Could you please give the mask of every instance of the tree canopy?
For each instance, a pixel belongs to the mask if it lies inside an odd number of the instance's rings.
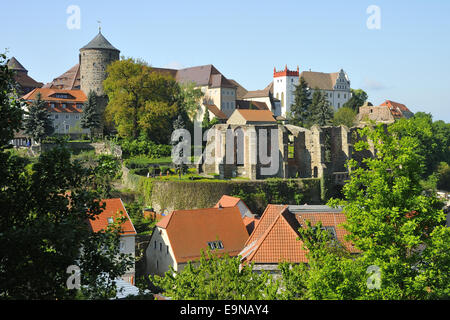
[[[87,221],[96,217],[102,210],[96,193],[89,188],[92,172],[76,161],[71,160],[69,151],[62,146],[41,154],[35,163],[29,165],[29,160],[6,150],[9,139],[21,125],[21,106],[13,96],[13,79],[2,61],[0,65],[0,99],[1,125],[0,130],[3,134],[0,140],[0,240],[0,298],[5,299],[59,299],[80,297],[79,292],[85,298],[109,298],[115,294],[115,278],[123,274],[131,265],[131,258],[119,253],[119,226],[115,226],[105,232],[95,233],[88,228]],[[68,276],[67,269],[76,264],[80,269],[81,287],[79,291],[71,290],[67,285]],[[4,117],[10,121],[4,122]]]
[[[367,101],[368,97],[367,93],[364,90],[360,89],[351,89],[351,93],[352,95],[350,99],[343,105],[343,107],[350,108],[354,110],[357,114],[359,111],[359,107],[363,106],[366,101]]]
[[[299,83],[295,88],[294,95],[294,103],[291,107],[290,113],[288,115],[288,119],[289,123],[295,125],[303,127],[308,126],[308,121],[310,118],[310,109],[311,101],[309,88],[307,83],[303,77],[301,77]]]
[[[143,61],[129,58],[129,59],[115,61],[108,66],[107,71],[108,75],[103,84],[109,99],[108,105],[106,109],[106,118],[115,125],[120,136],[127,137],[135,139],[139,137],[141,133],[145,133],[149,139],[161,139],[159,130],[161,129],[161,121],[164,120],[163,126],[175,118],[178,112],[177,97],[180,89],[173,77],[154,71],[148,64]]]
[[[35,100],[32,102],[26,115],[25,122],[24,120],[25,133],[31,136],[34,140],[39,142],[45,137],[51,135],[54,131],[52,120],[50,118],[50,114],[47,108],[47,103],[41,99],[41,95],[42,94],[38,93]]]
[[[349,160],[350,179],[343,188],[344,200],[332,200],[328,203],[333,206],[341,205],[348,221],[343,226],[349,233],[347,238],[360,253],[355,256],[349,256],[345,251],[333,249],[326,237],[318,228],[310,228],[299,230],[301,237],[309,251],[307,274],[299,277],[301,285],[291,287],[293,293],[309,299],[424,299],[450,298],[450,231],[445,225],[445,216],[442,210],[442,203],[432,194],[425,193],[419,182],[424,168],[423,156],[416,151],[420,143],[417,138],[409,136],[400,137],[393,131],[387,133],[383,126],[379,126],[374,129],[366,127],[359,133],[368,140],[361,140],[355,144],[355,150],[360,151],[369,149],[369,140],[373,143],[377,152],[374,158],[363,159],[364,166],[354,160]]]

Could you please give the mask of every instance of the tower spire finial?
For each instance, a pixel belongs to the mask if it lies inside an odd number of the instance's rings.
[[[97,22],[99,26],[99,33],[101,33],[101,21],[99,20],[97,20]]]

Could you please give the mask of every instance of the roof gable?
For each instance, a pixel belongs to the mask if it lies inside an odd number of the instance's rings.
[[[201,256],[201,250],[208,250],[208,242],[221,241],[224,248],[218,253],[227,253],[232,256],[238,254],[242,249],[244,244],[248,237],[247,231],[237,207],[232,207],[228,208],[214,208],[187,210],[178,210],[174,211],[160,221],[156,226],[160,228],[165,229],[171,245],[176,261],[179,263],[196,260]]]
[[[227,122],[229,124],[233,124],[237,122],[240,123],[242,120],[246,123],[272,123],[270,124],[276,123],[273,113],[269,110],[251,109],[235,109]]]
[[[84,50],[93,49],[105,49],[110,50],[119,51],[118,49],[111,45],[111,43],[104,37],[100,31],[99,32],[87,45],[86,45],[80,49],[80,51]]]
[[[108,225],[110,224],[109,219],[112,218],[115,222],[118,217],[124,217],[126,218],[125,222],[121,226],[121,235],[136,235],[136,231],[120,198],[115,198],[111,199],[104,199],[100,201],[100,205],[105,204],[105,208],[100,214],[96,216],[94,220],[88,219],[93,232],[100,232],[107,229]]]

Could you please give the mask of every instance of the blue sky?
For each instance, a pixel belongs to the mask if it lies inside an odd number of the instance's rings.
[[[450,122],[450,18],[450,0],[413,1],[360,0],[332,1],[327,0],[303,1],[230,0],[226,1],[139,1],[135,0],[121,1],[72,1],[9,1],[3,5],[0,14],[0,51],[7,47],[9,56],[15,56],[29,71],[30,76],[44,83],[63,73],[78,62],[78,50],[92,39],[98,31],[97,19],[102,21],[102,34],[127,57],[142,58],[155,67],[187,67],[212,63],[227,77],[236,80],[248,90],[262,89],[271,81],[274,67],[281,69],[287,64],[290,69],[309,70],[323,72],[336,72],[342,68],[349,74],[352,88],[363,88],[369,95],[369,100],[376,105],[387,99],[404,103],[414,112],[423,111],[432,113],[434,119]],[[366,21],[372,16],[365,11],[371,4],[380,7],[381,28],[376,30],[367,28]],[[71,14],[66,12],[70,4],[80,7],[80,29],[68,29],[66,23]]]

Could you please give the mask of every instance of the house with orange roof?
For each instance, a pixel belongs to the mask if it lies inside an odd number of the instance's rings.
[[[351,253],[358,253],[358,250],[349,242],[344,239],[347,232],[341,225],[347,220],[341,209],[334,209],[330,207],[322,205],[272,205],[268,205],[256,227],[246,242],[243,250],[239,253],[243,264],[254,263],[254,270],[265,270],[275,274],[279,274],[278,264],[282,262],[299,263],[308,263],[307,252],[303,247],[303,242],[298,240],[299,234],[298,229],[306,226],[306,221],[310,221],[313,226],[320,221],[325,229],[329,231],[333,238],[341,244]]]
[[[176,210],[172,212],[157,223],[153,232],[148,246],[146,250],[146,274],[164,275],[171,265],[175,271],[181,271],[187,264],[190,261],[194,263],[199,260],[203,251],[209,250],[214,250],[220,255],[227,254],[230,256],[237,256],[242,249],[248,237],[248,234],[239,210],[237,206],[225,208],[224,207],[214,208],[199,209],[187,210]]]
[[[137,233],[131,220],[121,199],[119,198],[113,198],[111,199],[101,199],[100,205],[105,204],[105,209],[100,214],[96,216],[94,220],[89,220],[89,226],[93,232],[100,232],[107,230],[108,226],[118,222],[120,219],[124,218],[124,222],[121,224],[120,241],[120,253],[131,255],[134,259],[135,255],[135,238]],[[133,284],[135,280],[135,267],[133,266],[122,277],[123,280]]]
[[[71,90],[52,88],[36,88],[20,98],[23,100],[29,105],[36,99],[38,94],[41,94],[41,99],[46,102],[48,111],[54,127],[56,134],[61,134],[75,136],[79,136],[82,134],[89,134],[89,129],[85,129],[81,128],[81,117],[83,113],[83,104],[86,102],[87,98],[82,90]]]
[[[235,109],[228,119],[227,124],[240,125],[268,124],[278,124],[271,110],[265,109]]]
[[[403,104],[389,100],[387,100],[378,106],[373,106],[373,104],[367,101],[363,106],[359,107],[359,112],[357,118],[358,122],[374,121],[378,123],[392,123],[399,119],[403,118],[410,119],[414,114]]]
[[[234,207],[238,207],[242,217],[245,226],[249,235],[251,234],[255,226],[259,220],[251,211],[241,198],[224,195],[220,199],[215,206],[216,209],[220,207],[225,208]]]

